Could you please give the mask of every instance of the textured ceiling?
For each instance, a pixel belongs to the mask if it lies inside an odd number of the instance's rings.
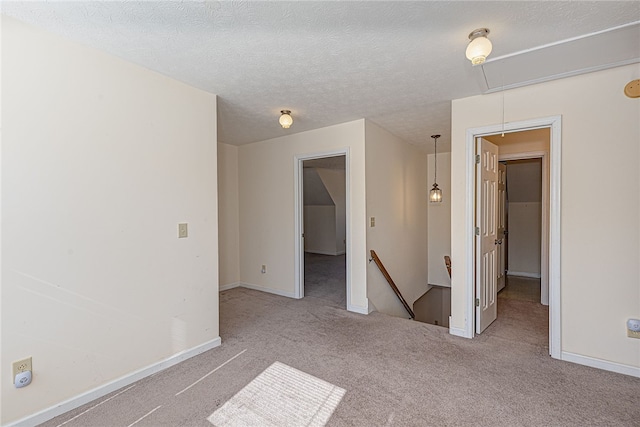
[[[554,2],[406,2],[402,1],[316,2],[189,1],[101,2],[96,1],[50,2],[1,2],[2,12],[28,23],[44,28],[185,82],[219,96],[218,120],[219,141],[239,145],[366,117],[404,140],[428,148],[431,134],[440,133],[439,150],[447,151],[450,143],[450,100],[482,93],[471,65],[464,55],[469,32],[478,27],[490,27],[494,49],[492,55],[498,56],[640,20],[640,2]],[[291,109],[295,124],[288,130],[281,129],[277,121],[280,109]]]

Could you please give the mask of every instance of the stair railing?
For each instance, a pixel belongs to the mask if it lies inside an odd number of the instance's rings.
[[[389,274],[374,250],[370,251],[373,260],[376,264],[383,275],[387,281],[389,285],[393,290],[409,314],[412,320],[415,318],[415,314],[406,301],[403,297],[400,291],[397,287]]]

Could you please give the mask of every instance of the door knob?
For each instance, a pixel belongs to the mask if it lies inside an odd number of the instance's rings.
[[[496,239],[495,242],[496,245],[501,245],[502,243],[502,239]]]

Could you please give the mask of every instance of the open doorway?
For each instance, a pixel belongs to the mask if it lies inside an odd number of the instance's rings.
[[[479,232],[476,243],[476,296],[478,303],[476,314],[476,333],[481,333],[499,317],[501,304],[518,307],[515,312],[536,312],[537,316],[530,316],[529,331],[536,332],[543,345],[548,341],[548,314],[544,320],[538,313],[546,312],[546,308],[533,306],[539,304],[547,305],[549,301],[542,301],[541,285],[543,273],[547,284],[547,267],[543,268],[541,259],[548,253],[542,243],[548,235],[548,202],[549,192],[546,174],[550,139],[549,128],[542,128],[495,135],[478,136],[477,145],[478,160],[476,166],[477,198],[476,221]],[[540,320],[535,324],[530,321],[534,318]]]
[[[500,161],[505,173],[505,194],[504,199],[499,201],[504,217],[504,230],[499,239],[503,239],[502,244],[503,252],[499,258],[500,271],[505,279],[498,286],[498,294],[501,298],[535,302],[545,304],[542,299],[541,284],[542,267],[541,263],[542,245],[542,158],[528,158],[523,159]]]
[[[498,183],[498,252],[497,256],[498,272],[497,317],[495,322],[487,328],[487,333],[507,338],[514,338],[540,347],[549,345],[549,318],[548,297],[544,302],[542,294],[542,255],[543,227],[543,216],[546,220],[548,212],[543,212],[543,197],[548,197],[548,188],[543,188],[543,160],[546,156],[532,157],[530,153],[524,159],[515,159],[521,154],[515,153],[507,156],[513,160],[501,160],[498,165],[500,171]],[[510,138],[515,145],[520,141],[536,141],[541,149],[548,153],[548,129],[511,133]],[[547,226],[543,233],[548,233]],[[487,137],[490,141],[495,138]],[[498,150],[505,147],[501,145]]]
[[[297,206],[301,231],[299,244],[299,271],[298,298],[312,298],[332,306],[347,308],[347,183],[346,179],[347,165],[347,158],[345,154],[339,155],[315,156],[298,159],[298,178],[301,191]]]
[[[467,282],[469,297],[467,309],[473,322],[465,331],[471,337],[474,333],[481,333],[498,316],[498,274],[500,270],[497,246],[502,242],[498,235],[498,170],[499,160],[506,161],[520,159],[540,158],[542,163],[541,172],[543,183],[542,210],[540,243],[541,301],[547,299],[549,306],[547,318],[549,351],[553,358],[560,358],[560,298],[559,263],[560,243],[559,239],[560,197],[560,116],[521,122],[470,129],[467,134],[467,149],[469,170],[467,216],[470,226],[476,231],[469,234],[468,249],[476,254],[471,258],[473,265],[469,265],[473,274]],[[525,135],[526,131],[546,132],[548,142],[548,149],[527,145],[526,141],[519,145],[506,143],[508,138]],[[481,174],[483,161],[489,160],[494,176],[488,178]],[[502,140],[499,147],[487,140],[494,138]],[[476,175],[476,162],[480,163]],[[482,188],[490,189],[483,194]],[[505,138],[501,137],[504,129]],[[485,150],[484,142],[488,143]]]

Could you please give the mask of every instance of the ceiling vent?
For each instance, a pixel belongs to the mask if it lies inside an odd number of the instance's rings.
[[[483,92],[490,93],[582,74],[640,62],[640,20],[629,24],[557,42],[491,59],[476,68],[477,77]]]

